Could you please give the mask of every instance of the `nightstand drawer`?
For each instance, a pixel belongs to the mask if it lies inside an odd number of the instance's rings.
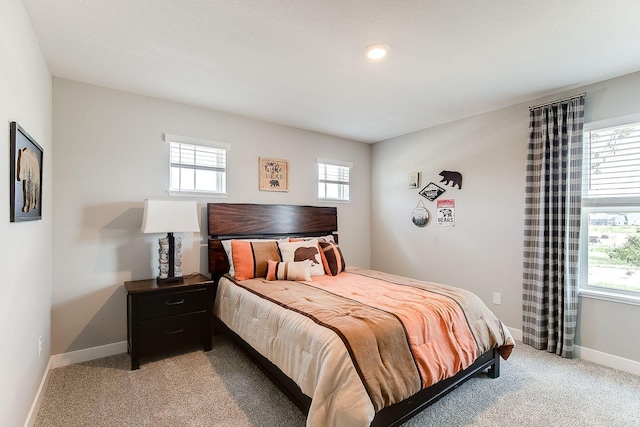
[[[203,339],[203,334],[206,330],[204,327],[207,317],[207,311],[199,312],[143,322],[140,323],[140,341],[141,355],[154,353],[158,351],[172,349],[187,345],[200,343]]]
[[[202,288],[185,291],[166,293],[157,295],[141,296],[138,303],[138,320],[143,321],[163,317],[172,316],[204,310],[207,310],[207,289]]]

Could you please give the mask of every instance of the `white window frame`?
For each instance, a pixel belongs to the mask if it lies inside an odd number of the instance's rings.
[[[351,188],[351,170],[353,167],[353,163],[344,161],[321,158],[317,158],[316,176],[317,180],[316,185],[316,195],[319,202],[329,202],[348,203],[350,202]],[[326,197],[326,190],[325,193],[325,197],[321,197],[319,193],[319,186],[324,182],[326,185],[330,181],[322,180],[320,178],[320,173],[322,165],[329,165],[347,168],[349,172],[349,181],[340,181],[330,182],[332,183],[340,185],[340,193],[344,194],[345,187],[348,191],[349,197],[344,196],[337,198],[330,198]]]
[[[601,212],[640,212],[640,197],[597,197],[589,198],[584,196],[583,190],[581,213],[581,221],[579,259],[579,295],[585,297],[640,306],[640,292],[592,286],[588,285],[588,266],[589,226],[588,222],[589,214]],[[594,130],[640,123],[640,114],[593,122],[585,124],[583,131],[585,135],[589,132]],[[583,158],[583,174],[589,173],[588,164]],[[586,144],[588,142],[585,137],[585,146],[584,153],[588,152]]]
[[[171,134],[164,134],[164,140],[169,144],[169,158],[168,171],[169,173],[167,185],[167,193],[172,196],[194,196],[217,197],[227,197],[228,175],[228,154],[231,149],[231,145],[227,143],[207,140],[203,139]],[[225,150],[224,181],[223,189],[219,192],[215,191],[185,190],[179,189],[172,189],[171,184],[171,168],[177,165],[171,163],[171,143],[181,143],[196,146],[215,148]],[[193,168],[193,165],[183,165],[187,168]]]

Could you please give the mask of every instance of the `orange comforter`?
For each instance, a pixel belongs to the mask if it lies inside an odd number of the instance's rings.
[[[352,268],[336,276],[314,276],[311,282],[271,281],[257,279],[235,282],[241,287],[284,308],[300,313],[318,324],[333,330],[343,341],[376,411],[407,398],[420,390],[451,376],[471,365],[477,356],[492,348],[500,348],[503,358],[507,358],[514,343],[508,331],[476,295],[461,289],[419,281],[374,271]]]

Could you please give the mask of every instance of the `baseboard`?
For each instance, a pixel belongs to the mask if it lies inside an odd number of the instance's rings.
[[[507,328],[511,333],[513,337],[516,341],[522,341],[522,330],[515,329],[510,327],[507,327]]]
[[[47,383],[49,378],[49,372],[51,368],[51,359],[50,357],[46,368],[44,373],[39,387],[23,427],[32,427],[35,423],[39,409],[41,404],[43,392],[46,388]]]
[[[127,342],[125,341],[114,343],[90,348],[51,356],[50,368],[53,369],[74,364],[122,353],[127,352]]]
[[[115,343],[56,355],[50,356],[46,369],[24,425],[24,427],[32,427],[36,420],[38,411],[40,407],[42,398],[42,394],[46,387],[50,370],[56,368],[70,365],[122,353],[127,351],[127,341]]]
[[[615,369],[640,376],[640,362],[620,357],[584,347],[576,346],[576,354],[580,359],[586,360]]]
[[[127,344],[125,340],[121,342],[55,355],[50,358],[49,365],[45,374],[46,378],[49,369],[70,365],[122,353],[127,351]],[[576,346],[576,356],[582,359],[586,360],[612,368],[637,375],[640,375],[640,362],[635,361],[584,347]],[[522,341],[522,330],[507,327],[516,341]]]
[[[625,372],[640,376],[640,362],[628,359],[580,346],[575,346],[576,352],[576,356],[581,359],[585,360]],[[522,330],[520,330],[508,327],[515,340],[522,342]]]

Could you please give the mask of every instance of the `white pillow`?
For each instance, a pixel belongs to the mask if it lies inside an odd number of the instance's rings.
[[[283,262],[299,262],[309,260],[311,276],[325,275],[325,272],[321,257],[317,238],[311,240],[296,242],[278,242]]]

